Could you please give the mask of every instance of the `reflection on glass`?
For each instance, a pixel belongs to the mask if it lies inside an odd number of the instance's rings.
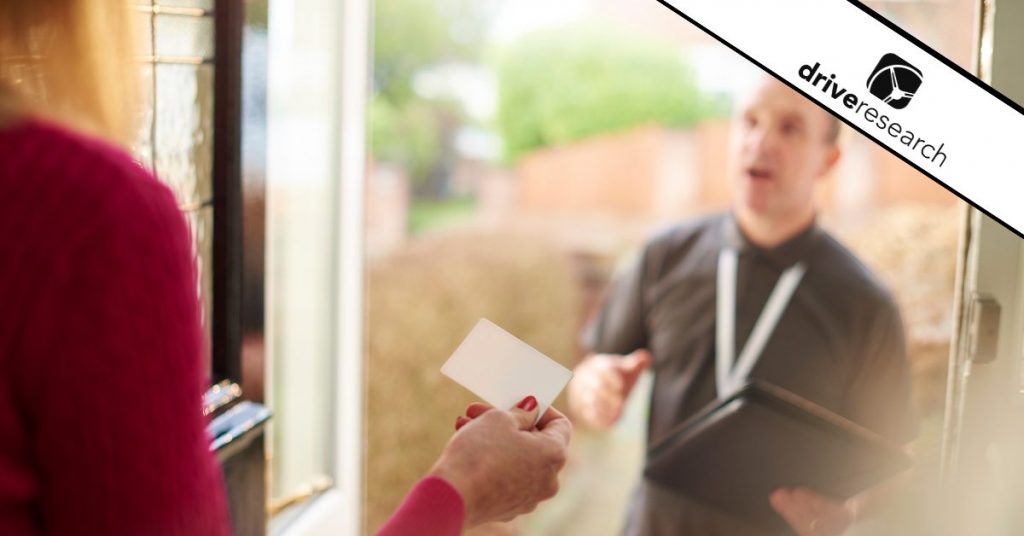
[[[211,325],[212,304],[213,248],[213,207],[205,207],[201,209],[184,213],[192,237],[193,247],[193,255],[196,263],[197,281],[197,290],[202,306],[202,321],[204,333],[204,370],[210,370],[210,362],[212,338]]]
[[[138,119],[136,124],[137,130],[134,143],[131,149],[137,160],[149,169],[153,167],[154,150],[153,145],[154,97],[153,87],[154,65],[146,63],[140,65],[140,85]]]
[[[131,150],[142,164],[155,171],[159,179],[171,188],[184,212],[191,237],[197,276],[197,294],[201,301],[204,336],[205,370],[210,370],[212,336],[211,325],[213,238],[213,208],[206,204],[212,196],[213,124],[213,66],[143,61],[140,65],[140,100],[137,135]],[[150,59],[153,55],[211,57],[213,52],[213,18],[163,15],[158,16],[140,10],[137,16],[137,56]],[[176,2],[183,6],[212,7],[212,2]],[[134,2],[139,6],[152,6],[152,0]]]
[[[276,416],[273,443],[272,471],[274,475],[271,494],[275,498],[291,495],[320,475],[330,474],[329,455],[330,435],[333,335],[335,327],[332,260],[337,238],[332,231],[335,217],[334,191],[329,175],[318,173],[308,182],[271,180],[268,184],[268,264],[271,268],[267,282],[269,295],[268,328],[273,335],[268,350],[273,364],[271,404]],[[290,131],[293,140],[312,140],[314,136]],[[331,138],[328,131],[315,138],[326,141]],[[319,149],[330,155],[330,147],[325,143]],[[292,147],[291,154],[304,154],[300,148]]]
[[[160,6],[187,7],[193,7],[205,9],[214,9],[214,0],[159,0],[155,3]]]
[[[207,58],[212,57],[214,45],[213,35],[214,31],[214,21],[212,17],[201,17],[170,15],[157,15],[155,19],[156,37],[155,44],[157,56],[194,57]]]
[[[194,207],[209,199],[212,195],[213,119],[212,113],[213,99],[213,68],[209,65],[198,66],[171,64],[156,65],[157,86],[156,105],[156,157],[155,168],[160,178],[171,187],[182,207]]]
[[[259,14],[266,9],[265,2],[247,4],[247,21],[243,36],[242,75],[242,137],[241,152],[242,174],[243,231],[242,254],[242,375],[242,385],[248,399],[265,404],[266,371],[265,331],[265,275],[266,237],[265,226],[266,204],[265,186],[266,168],[266,87],[267,38],[265,18],[259,18]]]
[[[289,81],[274,89],[266,124],[267,170],[266,178],[267,300],[266,318],[269,403],[275,415],[271,441],[271,510],[275,511],[332,474],[333,400],[333,364],[336,347],[336,275],[334,263],[339,241],[335,230],[337,218],[337,184],[331,168],[337,156],[333,123],[323,111],[333,109],[337,98],[332,83],[333,69],[315,70],[310,74],[300,66],[302,58],[319,57],[335,48],[339,3],[326,1],[295,4],[293,19],[276,21],[300,30],[303,36],[269,52],[281,70],[272,82]],[[248,20],[242,64],[253,73],[254,54],[266,54],[266,30]],[[243,89],[247,99],[260,99],[260,87],[249,86]],[[250,14],[265,8],[265,2],[249,4]],[[263,133],[248,130],[249,144]],[[246,114],[260,113],[252,107],[246,107]]]

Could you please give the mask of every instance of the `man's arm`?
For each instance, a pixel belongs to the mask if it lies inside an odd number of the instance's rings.
[[[604,430],[614,425],[621,416],[624,404],[641,373],[651,365],[652,357],[644,348],[647,343],[643,298],[647,266],[645,249],[614,282],[601,309],[584,332],[582,338],[583,345],[592,352],[575,367],[574,376],[567,389],[568,400],[572,413],[589,427]]]
[[[573,412],[589,427],[600,430],[610,429],[621,417],[626,400],[642,372],[650,366],[652,360],[649,351],[642,349],[625,356],[610,354],[593,354],[589,356],[576,367],[573,379],[568,388],[568,400]]]

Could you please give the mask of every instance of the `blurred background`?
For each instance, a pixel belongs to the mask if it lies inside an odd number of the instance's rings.
[[[372,534],[431,463],[452,432],[450,423],[474,397],[439,373],[441,365],[479,317],[487,317],[571,369],[581,355],[576,339],[618,265],[656,229],[686,218],[728,208],[730,194],[724,173],[729,120],[734,100],[758,74],[746,61],[655,2],[616,0],[374,0],[372,74],[367,123],[370,135],[366,182],[366,427],[364,530]],[[924,503],[938,471],[949,346],[953,330],[953,293],[962,202],[856,132],[844,129],[844,157],[820,193],[821,222],[880,274],[896,295],[906,324],[914,373],[915,403],[925,422],[914,447],[918,461],[913,488],[878,519],[857,529],[865,534],[920,534]],[[482,527],[473,534],[616,535],[643,457],[646,396],[642,387],[632,398],[627,415],[613,432],[595,435],[578,427],[559,496],[514,523]],[[974,56],[973,0],[921,1],[866,1],[868,5],[968,70]]]
[[[244,0],[131,0],[139,18],[140,60],[145,86],[136,157],[172,187],[192,229],[207,337],[212,396],[224,413],[241,400],[264,403],[274,416],[221,451],[237,534],[372,534],[434,460],[472,395],[439,374],[439,368],[480,316],[489,318],[570,368],[580,357],[578,335],[617,269],[655,230],[683,219],[727,208],[731,192],[724,178],[729,118],[737,97],[758,75],[746,62],[654,1],[596,0]],[[848,130],[843,137],[844,157],[820,191],[821,222],[869,264],[895,292],[906,326],[922,433],[912,446],[917,462],[908,487],[882,514],[852,530],[856,534],[1017,534],[1007,522],[1023,497],[1021,410],[1024,406],[1024,248],[1018,238],[868,141]],[[559,496],[514,523],[478,528],[476,534],[616,535],[643,458],[647,392],[641,383],[620,426],[602,435],[578,428]],[[998,18],[992,3],[978,0],[890,0],[865,3],[961,66],[999,88],[1024,88],[1019,66],[1024,0],[1000,0]],[[975,364],[970,322],[983,297],[1004,308],[998,326],[998,358]],[[940,465],[956,496],[946,509],[964,525],[936,531]]]
[[[581,357],[577,337],[620,265],[656,230],[686,218],[728,209],[730,193],[725,174],[729,119],[737,98],[760,74],[741,58],[653,0],[130,0],[138,16],[145,91],[136,157],[173,188],[193,234],[214,396],[265,403],[274,414],[266,427],[236,438],[241,446],[223,461],[237,534],[372,534],[431,465],[453,431],[453,420],[475,398],[438,371],[478,318],[485,316],[569,368]],[[1024,247],[1018,238],[872,143],[847,129],[842,138],[844,157],[820,190],[820,221],[880,275],[898,299],[908,336],[916,407],[923,420],[909,486],[877,517],[855,528],[850,534],[1016,534],[1005,521],[1020,508],[1024,434],[1011,425],[1024,407]],[[616,535],[643,459],[648,384],[641,381],[619,426],[604,435],[577,428],[559,496],[512,523],[479,527],[474,535]],[[998,87],[1024,88],[1019,68],[1024,0],[1000,0],[998,18],[990,1],[973,0],[870,0],[866,4],[964,68]],[[970,309],[983,294],[1003,305],[998,360],[972,368]],[[968,512],[962,529],[936,526],[940,464],[958,495],[949,512]]]

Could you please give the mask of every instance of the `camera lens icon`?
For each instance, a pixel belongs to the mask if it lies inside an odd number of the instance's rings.
[[[895,109],[902,109],[906,107],[922,84],[923,77],[921,71],[895,54],[890,53],[883,55],[867,81],[867,87],[872,94]]]

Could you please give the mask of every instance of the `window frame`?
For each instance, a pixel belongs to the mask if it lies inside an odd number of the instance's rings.
[[[965,210],[963,231],[958,252],[955,339],[950,352],[942,457],[943,483],[950,492],[950,513],[942,519],[952,531],[969,531],[976,534],[998,534],[1020,526],[1021,517],[1012,515],[1018,511],[1019,493],[1013,493],[1013,484],[1021,477],[1020,449],[1024,442],[1020,434],[1007,433],[1007,425],[1024,415],[1024,296],[1024,240],[971,206]],[[1011,98],[1024,98],[1024,76],[1018,68],[1020,46],[1024,39],[1017,29],[1024,18],[1024,0],[1001,1],[997,12],[991,2],[979,2],[976,38],[976,61],[973,69],[980,78]],[[972,339],[972,311],[981,299],[992,299],[1000,309],[996,332],[995,354],[973,362]]]
[[[214,12],[214,94],[212,186],[213,194],[213,239],[211,317],[211,378],[213,385],[225,381],[241,385],[242,277],[242,233],[243,219],[241,153],[242,32],[244,23],[244,4],[236,0],[216,0]]]
[[[338,254],[333,260],[334,301],[336,323],[331,368],[332,396],[330,402],[333,427],[330,446],[332,487],[287,511],[288,521],[271,532],[286,536],[362,534],[364,411],[364,235],[366,147],[366,106],[368,97],[371,47],[370,24],[371,0],[345,0],[340,6],[320,15],[328,20],[297,20],[302,17],[293,6],[278,2],[270,4],[270,48],[283,44],[288,53],[272,52],[268,67],[270,74],[282,69],[274,63],[312,61],[303,51],[285,40],[292,34],[313,26],[324,32],[323,24],[336,38],[334,49],[316,58],[316,67],[328,73],[338,102],[330,107],[331,114],[325,118],[333,134],[329,144],[337,149],[329,165],[331,180],[337,181],[337,216],[333,224]],[[291,96],[271,82],[268,86],[268,115],[274,115]],[[268,146],[268,158],[274,159],[275,146]],[[272,362],[268,368],[268,379],[274,374]]]

